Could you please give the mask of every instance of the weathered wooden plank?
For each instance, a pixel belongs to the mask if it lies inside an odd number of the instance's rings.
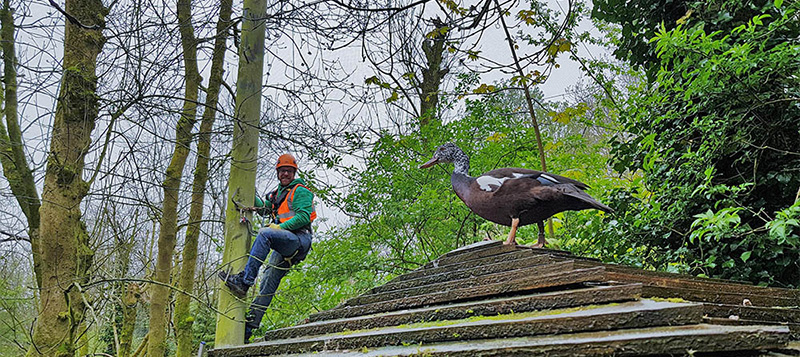
[[[527,266],[522,266],[512,270],[504,270],[497,272],[500,269],[486,269],[494,273],[484,274],[480,274],[481,270],[476,268],[471,269],[463,273],[461,278],[425,285],[418,286],[402,289],[396,289],[381,293],[375,294],[368,294],[349,299],[338,308],[362,305],[426,294],[435,291],[439,291],[469,288],[489,284],[506,282],[517,279],[521,276],[531,276],[556,273],[572,270],[574,265],[572,261],[565,261],[550,264]],[[476,274],[470,274],[473,270]]]
[[[271,331],[267,332],[266,340],[274,340],[326,334],[350,330],[350,331],[431,321],[453,320],[469,318],[475,316],[493,316],[501,314],[518,313],[540,310],[561,308],[629,301],[639,299],[641,291],[641,284],[629,284],[631,285],[608,286],[543,293],[513,297],[509,297],[400,311],[350,318],[315,322]]]
[[[583,356],[626,356],[665,355],[684,356],[689,351],[699,354],[707,353],[719,356],[726,356],[753,353],[763,350],[781,348],[786,345],[786,336],[785,327],[773,326],[725,326],[691,325],[605,332],[594,332],[546,337],[529,337],[461,342],[454,342],[417,346],[399,346],[353,351],[316,352],[313,356],[361,356],[366,357],[389,356],[438,356],[469,357],[498,356],[537,356],[560,357]]]
[[[724,289],[712,290],[701,290],[673,287],[650,286],[645,283],[643,286],[643,297],[677,298],[697,302],[706,302],[732,305],[741,304],[745,299],[750,300],[753,305],[758,306],[782,306],[786,307],[797,306],[799,300],[776,297],[743,293],[730,292]]]
[[[797,302],[793,305],[780,305],[783,306],[796,306],[800,305],[800,290],[784,289],[749,285],[732,282],[714,281],[706,281],[687,278],[681,275],[674,275],[670,277],[660,276],[649,276],[636,271],[619,272],[607,269],[607,276],[608,280],[616,280],[630,282],[641,282],[646,285],[696,290],[715,291],[724,290],[729,293],[744,295],[748,294],[774,297],[777,299],[789,299]]]
[[[758,321],[779,322],[800,323],[800,308],[780,308],[736,305],[716,304],[705,303],[704,306],[706,313],[709,317],[727,318],[730,316],[737,316],[742,319]]]
[[[700,322],[702,318],[702,304],[686,304],[643,300],[632,302],[574,309],[554,310],[521,314],[500,315],[495,317],[473,320],[459,320],[446,323],[438,322],[428,324],[393,327],[347,333],[262,342],[250,345],[247,349],[256,355],[317,352],[327,350],[338,350],[357,349],[365,347],[412,345],[453,341],[504,338],[550,334],[561,334],[592,331],[683,325]]]
[[[542,255],[534,255],[526,254],[523,256],[512,256],[510,255],[498,261],[493,260],[483,264],[472,266],[457,270],[449,270],[436,274],[429,274],[418,277],[419,278],[408,279],[391,284],[386,284],[375,288],[370,291],[371,294],[375,294],[444,282],[489,274],[493,273],[513,270],[548,263],[553,261],[550,257]]]
[[[631,302],[574,309],[552,310],[528,313],[503,315],[473,320],[462,320],[385,328],[337,334],[263,342],[252,345],[249,349],[254,352],[265,355],[276,354],[317,352],[327,350],[340,350],[386,346],[413,345],[453,341],[504,338],[550,334],[559,334],[617,329],[683,325],[700,322],[702,318],[702,306],[698,304],[681,304],[644,300]]]
[[[788,335],[786,326],[721,326],[700,324],[692,325],[581,333],[552,336],[540,336],[494,339],[485,339],[477,341],[449,342],[408,346],[389,346],[380,348],[315,352],[311,354],[292,354],[285,357],[306,356],[339,356],[343,357],[358,356],[368,357],[409,356],[453,356],[460,357],[503,356],[542,356],[555,357],[586,356],[623,356],[668,355],[682,356],[691,351],[721,356],[741,354],[759,355],[758,351],[768,350],[786,352],[786,356],[795,356],[800,349],[800,344],[793,342],[787,342]],[[210,357],[241,357],[258,355],[248,347],[223,348],[210,351]],[[782,354],[770,353],[770,357]]]
[[[800,324],[795,323],[775,322],[768,322],[755,320],[739,319],[712,317],[704,317],[704,322],[711,324],[724,325],[732,325],[736,326],[747,325],[776,325],[789,327],[790,334],[789,337],[792,340],[800,340]]]
[[[495,241],[480,241],[461,247],[455,249],[444,254],[437,258],[438,259],[460,255],[466,253],[473,252],[478,250],[498,248],[502,245],[502,241],[497,240]]]
[[[448,265],[455,264],[466,261],[476,259],[493,256],[514,251],[518,249],[514,245],[496,244],[490,244],[485,246],[480,246],[475,249],[469,250],[453,255],[445,255],[430,262],[425,265],[426,268],[433,268]]]
[[[446,272],[466,269],[478,266],[491,264],[504,260],[511,260],[526,257],[532,257],[537,256],[529,250],[516,250],[511,252],[465,261],[455,264],[442,266],[421,268],[396,277],[387,283],[386,285],[390,286],[403,281]],[[551,261],[555,261],[551,256],[540,256]]]
[[[736,284],[753,286],[751,282],[699,277],[690,275],[665,272],[658,271],[646,270],[639,268],[609,263],[604,263],[592,260],[588,260],[580,258],[575,258],[576,265],[584,267],[604,266],[608,272],[621,273],[625,273],[654,278],[658,277],[669,278],[678,278],[684,280],[704,282],[709,283],[716,282],[726,284]]]
[[[517,246],[517,250],[527,250],[531,251],[534,255],[541,255],[550,256],[556,258],[573,260],[580,261],[585,261],[588,263],[600,263],[599,259],[588,257],[584,257],[572,254],[571,252],[560,250],[544,248],[535,248],[527,246]]]
[[[573,270],[562,273],[532,276],[526,276],[516,280],[482,286],[433,292],[428,294],[358,306],[333,309],[314,314],[309,317],[309,322],[366,315],[371,314],[462,301],[470,299],[475,299],[504,294],[524,292],[538,289],[569,285],[602,279],[603,275],[602,267],[587,269]]]

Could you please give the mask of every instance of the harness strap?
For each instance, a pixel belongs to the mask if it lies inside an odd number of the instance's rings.
[[[290,267],[292,264],[292,259],[294,259],[299,253],[302,248],[302,246],[301,246],[289,257],[284,257],[284,260],[290,264]]]

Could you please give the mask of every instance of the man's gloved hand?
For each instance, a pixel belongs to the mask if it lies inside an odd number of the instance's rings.
[[[281,230],[282,228],[281,229],[280,225],[273,223],[272,223],[267,227],[277,230]]]

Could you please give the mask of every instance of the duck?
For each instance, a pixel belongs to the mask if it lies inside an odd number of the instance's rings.
[[[424,170],[440,163],[454,163],[454,169],[451,175],[451,184],[456,194],[470,210],[482,218],[498,224],[512,227],[504,244],[509,245],[516,244],[516,232],[519,227],[535,223],[538,227],[538,240],[533,248],[544,248],[546,244],[544,233],[544,221],[555,214],[568,210],[577,211],[588,209],[596,209],[609,213],[613,213],[612,209],[598,201],[585,192],[589,186],[579,181],[547,172],[520,168],[502,168],[489,171],[477,177],[469,176],[469,157],[454,143],[447,143],[438,147],[430,160],[419,167]]]

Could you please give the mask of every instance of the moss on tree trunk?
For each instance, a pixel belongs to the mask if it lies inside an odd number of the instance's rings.
[[[443,68],[442,64],[444,57],[444,50],[448,37],[447,33],[442,34],[441,32],[446,26],[435,18],[434,23],[439,31],[439,35],[432,38],[427,38],[422,41],[422,50],[425,55],[427,67],[422,67],[422,81],[419,85],[420,109],[420,128],[425,131],[430,126],[437,128],[442,124],[437,112],[438,98],[441,84],[445,77],[449,72],[448,68]]]
[[[266,5],[265,0],[244,0],[243,14],[237,83],[236,108],[235,112],[230,177],[228,184],[228,194],[229,200],[226,211],[225,236],[223,259],[223,268],[235,272],[241,271],[246,263],[249,235],[248,229],[240,223],[240,217],[232,201],[236,200],[247,204],[254,201],[258,145],[258,133],[263,72]],[[227,313],[218,317],[215,339],[216,347],[243,344],[244,334],[244,318],[246,302],[233,296],[227,288],[223,287],[219,296],[218,310]]]
[[[42,197],[40,233],[41,270],[42,284],[39,309],[33,336],[33,343],[28,352],[28,356],[74,356],[79,327],[84,319],[85,306],[80,286],[88,280],[86,274],[93,257],[93,251],[89,248],[86,228],[81,219],[80,203],[90,188],[82,177],[85,156],[90,147],[92,133],[98,113],[96,66],[96,60],[106,40],[101,31],[107,10],[100,0],[66,0],[65,11],[83,24],[98,29],[90,29],[67,22],[65,32],[64,43],[63,76],[55,114]]]
[[[197,102],[200,79],[196,60],[197,44],[191,23],[191,6],[189,0],[180,0],[177,4],[185,73],[185,97],[181,116],[176,127],[176,141],[172,157],[166,172],[166,177],[162,185],[164,192],[164,198],[158,243],[158,249],[154,280],[163,284],[155,284],[151,286],[152,294],[150,310],[150,340],[148,346],[148,356],[162,356],[166,348],[166,332],[169,320],[168,310],[170,299],[170,292],[169,287],[172,268],[172,259],[176,243],[177,227],[177,209],[182,176],[192,139],[192,130],[196,120]]]
[[[197,255],[197,250],[200,231],[200,223],[202,219],[205,192],[208,175],[208,163],[210,152],[210,140],[222,78],[227,32],[231,17],[232,0],[221,0],[220,15],[217,25],[215,42],[207,96],[198,138],[197,159],[193,182],[189,220],[183,252],[183,261],[178,284],[181,291],[188,293],[193,292]],[[176,298],[175,315],[175,325],[177,341],[176,357],[190,357],[193,351],[192,338],[192,326],[195,319],[190,310],[190,296],[186,294],[179,294]],[[186,17],[189,1],[182,0],[178,3],[187,6],[182,12]]]

